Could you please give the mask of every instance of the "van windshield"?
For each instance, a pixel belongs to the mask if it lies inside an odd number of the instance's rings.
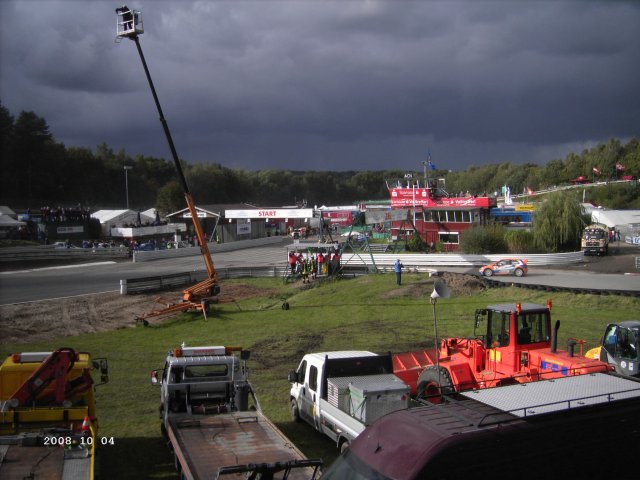
[[[320,480],[390,480],[390,478],[373,469],[367,465],[349,450],[347,450],[337,458],[322,475]]]

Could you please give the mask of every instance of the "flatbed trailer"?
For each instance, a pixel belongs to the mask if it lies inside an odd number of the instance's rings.
[[[197,417],[185,414],[170,417],[167,433],[177,459],[181,466],[182,477],[188,479],[232,478],[240,472],[239,466],[245,466],[256,470],[277,464],[282,465],[282,471],[291,470],[286,478],[293,480],[306,480],[313,477],[315,466],[320,464],[307,460],[301,452],[259,411],[251,412],[235,412]],[[285,478],[276,474],[275,478]]]

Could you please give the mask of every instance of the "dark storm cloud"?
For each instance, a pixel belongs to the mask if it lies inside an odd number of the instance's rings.
[[[152,1],[129,2],[130,7],[142,9],[145,29],[141,43],[180,156],[190,161],[211,161],[242,168],[341,169],[419,168],[429,148],[440,166],[457,169],[473,164],[506,161],[546,161],[615,136],[624,140],[639,133],[640,36],[640,3],[599,1],[584,2],[544,1],[531,2],[339,1]],[[68,0],[0,2],[3,29],[0,100],[15,114],[29,109],[46,118],[56,138],[67,145],[93,147],[102,142],[132,154],[170,156],[135,47],[128,39],[114,44],[117,2]]]

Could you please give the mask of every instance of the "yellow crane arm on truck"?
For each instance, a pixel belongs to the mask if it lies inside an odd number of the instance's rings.
[[[90,374],[98,368],[101,373],[101,384],[108,382],[108,365],[106,359],[93,359],[87,352],[77,352],[69,348],[62,348],[52,352],[25,352],[9,355],[0,366],[0,472],[3,478],[87,479],[93,479],[94,473],[97,421],[94,392],[95,383]]]

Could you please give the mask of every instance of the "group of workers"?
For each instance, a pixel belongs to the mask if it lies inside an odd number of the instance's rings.
[[[312,279],[316,279],[318,275],[330,276],[340,270],[340,253],[337,249],[333,253],[329,252],[325,252],[321,250],[316,253],[310,252],[306,254],[299,252],[289,252],[289,256],[288,260],[291,271],[291,275],[300,275],[304,283],[309,283]]]

